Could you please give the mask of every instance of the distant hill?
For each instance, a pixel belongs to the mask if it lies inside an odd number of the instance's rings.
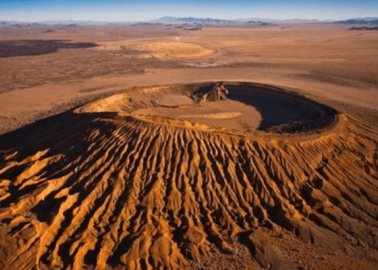
[[[85,25],[83,26],[88,26],[93,25],[91,26],[100,25],[105,25],[114,24],[110,22],[98,21],[87,21],[67,20],[51,20],[49,21],[37,21],[33,22],[25,21],[0,21],[0,27],[19,26],[27,27],[32,26],[44,26],[48,25],[53,26],[66,26],[70,27],[79,26]]]
[[[345,20],[339,21],[334,22],[337,24],[354,25],[371,25],[378,26],[378,17],[370,17],[368,18],[357,18]]]
[[[246,21],[245,23],[249,25],[265,26],[277,26],[278,24],[270,22],[261,21],[257,21],[251,20],[253,21]]]
[[[240,19],[240,21],[250,23],[261,23],[280,24],[278,23],[285,24],[301,24],[316,23],[320,23],[321,21],[314,19],[294,19],[296,18],[290,19],[276,19],[258,18],[248,18],[244,19]]]
[[[353,27],[349,28],[349,30],[366,31],[364,30],[371,31],[376,31],[378,30],[378,26],[369,27],[367,26],[363,26],[359,27]]]

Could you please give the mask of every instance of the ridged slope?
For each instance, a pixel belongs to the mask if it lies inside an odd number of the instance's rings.
[[[340,115],[338,123],[328,131],[310,136],[276,136],[250,135],[242,136],[149,122],[108,113],[77,114],[69,112],[1,137],[0,194],[0,220],[1,224],[0,259],[3,269],[42,269],[63,268],[82,269],[86,267],[136,269],[226,267],[238,269],[260,267],[274,268],[317,267],[307,256],[314,250],[325,258],[319,265],[335,265],[337,258],[353,257],[357,266],[372,268],[376,262],[378,214],[377,133],[345,115]],[[345,260],[345,267],[356,267]]]

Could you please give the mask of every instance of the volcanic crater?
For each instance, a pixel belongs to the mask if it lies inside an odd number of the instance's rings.
[[[112,269],[336,269],[373,269],[377,264],[378,233],[377,132],[348,115],[306,98],[271,86],[247,83],[216,82],[208,83],[140,88],[103,98],[67,112],[41,120],[20,129],[0,136],[0,267],[4,269]]]
[[[159,123],[187,126],[192,126],[197,128],[230,131],[242,133],[258,131],[263,131],[269,133],[291,133],[310,132],[327,127],[337,120],[337,112],[331,108],[290,92],[272,86],[249,83],[231,83],[215,82],[213,83],[200,83],[194,84],[144,88],[132,93],[122,93],[98,100],[75,111],[80,112],[115,112],[121,115],[127,115],[139,119],[150,120]]]

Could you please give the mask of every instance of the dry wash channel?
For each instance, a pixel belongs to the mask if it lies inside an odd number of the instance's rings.
[[[377,132],[342,113],[289,92],[263,85],[240,83],[210,83],[179,86],[146,88],[108,97],[56,116],[45,119],[0,137],[0,267],[7,269],[95,268],[100,269],[259,269],[263,268],[280,269],[373,269],[377,263],[378,231]]]

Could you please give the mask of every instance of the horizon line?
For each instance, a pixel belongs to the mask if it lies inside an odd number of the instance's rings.
[[[128,20],[122,21],[100,20],[81,20],[73,19],[39,20],[35,20],[1,19],[0,17],[0,22],[7,22],[30,23],[55,22],[77,22],[110,23],[134,23],[153,22],[158,23],[155,21],[161,20],[165,18],[178,19],[185,19],[210,20],[220,20],[232,22],[244,22],[250,20],[270,20],[279,22],[280,21],[293,21],[297,20],[302,21],[307,21],[312,22],[310,21],[325,22],[333,22],[350,20],[354,20],[361,19],[359,20],[374,19],[378,19],[378,16],[350,17],[343,19],[339,19],[333,18],[335,19],[304,18],[296,17],[284,19],[277,19],[273,17],[250,17],[252,18],[245,17],[234,19],[230,19],[219,17],[206,17],[186,16],[182,16],[178,17],[172,16],[166,15],[168,16],[161,16],[154,19],[142,20]]]

